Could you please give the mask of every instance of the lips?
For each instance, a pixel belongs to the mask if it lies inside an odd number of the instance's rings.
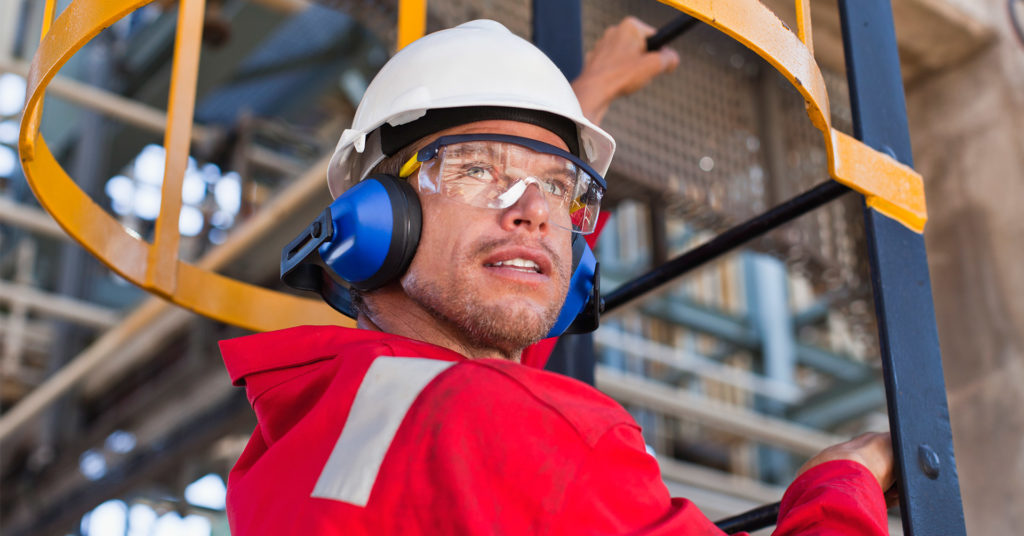
[[[540,273],[540,268],[534,261],[518,258],[505,261],[500,261],[496,263],[486,265],[486,266],[499,267],[505,267],[522,270],[527,272]]]
[[[493,251],[484,259],[483,266],[490,268],[497,268],[529,274],[550,274],[552,270],[552,259],[544,250],[523,246],[504,246]]]

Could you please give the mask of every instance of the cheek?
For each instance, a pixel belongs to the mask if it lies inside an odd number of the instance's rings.
[[[567,277],[571,277],[572,273],[572,252],[571,233],[563,230],[564,236],[560,233],[559,238],[554,245],[555,250],[558,254],[563,268],[564,275]]]
[[[466,222],[460,222],[455,211],[447,210],[443,203],[438,203],[435,199],[422,204],[423,220],[419,244],[410,270],[422,268],[435,272],[444,272],[458,254],[460,245],[465,240]]]

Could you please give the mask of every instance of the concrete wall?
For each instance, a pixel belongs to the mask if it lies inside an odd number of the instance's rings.
[[[1006,0],[948,0],[952,4],[995,28],[998,39],[990,46],[961,63],[907,83],[907,101],[916,167],[926,180],[929,220],[926,237],[964,507],[969,534],[1012,534],[1024,527],[1024,217],[1024,72],[1024,44],[1015,35],[1009,21]]]

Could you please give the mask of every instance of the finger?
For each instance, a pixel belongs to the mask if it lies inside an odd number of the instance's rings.
[[[628,20],[630,24],[631,24],[639,30],[644,37],[649,37],[647,36],[653,35],[657,32],[657,28],[654,27],[637,18],[632,16],[628,16],[623,20]]]
[[[636,78],[645,84],[658,75],[672,68],[672,59],[659,51],[644,54],[638,66],[638,72]]]
[[[890,488],[884,493],[884,497],[885,501],[887,507],[891,507],[895,505],[899,502],[899,494],[898,483],[894,482]]]
[[[662,47],[658,52],[662,60],[662,72],[671,72],[678,66],[681,60],[678,52],[671,48],[667,47]]]
[[[889,432],[866,432],[857,436],[848,442],[850,445],[863,446],[875,445],[876,446],[881,446],[885,443],[891,443]]]
[[[646,80],[663,73],[672,71],[678,66],[680,59],[677,52],[668,48],[662,48],[643,55],[641,63],[641,71]]]

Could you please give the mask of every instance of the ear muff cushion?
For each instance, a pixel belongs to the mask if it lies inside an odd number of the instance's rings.
[[[568,293],[558,318],[546,337],[552,337],[560,335],[568,328],[583,310],[591,296],[594,283],[595,260],[594,256],[582,235],[572,234],[572,273]]]
[[[361,182],[334,201],[330,208],[335,233],[329,243],[320,247],[321,257],[332,270],[356,289],[367,291],[382,287],[398,278],[405,272],[412,260],[419,242],[422,223],[422,213],[416,192],[407,182],[388,175],[374,175]]]
[[[387,255],[376,273],[368,278],[351,284],[357,288],[366,291],[379,288],[401,277],[407,269],[413,259],[419,242],[422,223],[422,211],[416,192],[408,182],[389,175],[374,175],[365,179],[376,181],[383,185],[391,208],[392,222],[390,241]]]

